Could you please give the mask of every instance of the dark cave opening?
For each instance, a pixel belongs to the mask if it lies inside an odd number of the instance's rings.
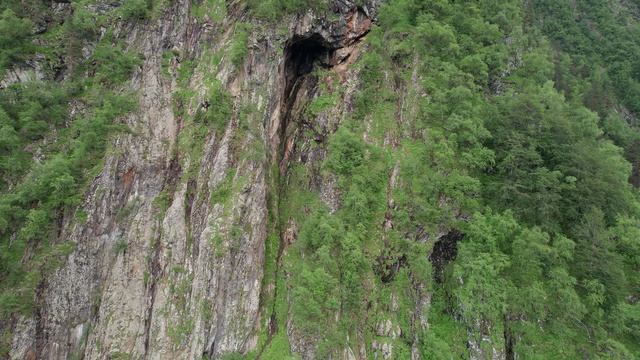
[[[308,37],[294,37],[287,42],[284,52],[285,64],[284,63],[285,90],[283,98],[284,102],[291,101],[295,101],[295,94],[296,84],[306,75],[312,73],[315,65],[326,67],[330,67],[329,61],[333,51],[319,34],[314,34]]]
[[[297,77],[305,75],[312,72],[315,62],[322,66],[329,67],[329,62],[330,56],[333,51],[323,38],[318,34],[314,34],[308,37],[294,37],[288,41],[285,47],[285,65],[288,77]]]
[[[277,154],[281,175],[285,175],[290,157],[295,151],[295,138],[301,127],[304,127],[303,120],[305,107],[311,100],[318,88],[318,76],[313,72],[316,67],[331,68],[331,60],[335,49],[319,34],[313,34],[309,36],[295,36],[286,42],[284,50],[284,62],[281,71],[282,80],[281,111],[279,125],[279,136]]]
[[[442,284],[444,280],[444,272],[447,265],[457,257],[457,243],[463,239],[464,234],[459,231],[454,229],[435,242],[432,252],[429,258],[433,267],[433,276],[436,283]]]

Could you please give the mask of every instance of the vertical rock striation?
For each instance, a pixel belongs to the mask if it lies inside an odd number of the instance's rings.
[[[250,33],[246,59],[237,66],[223,56],[218,66],[209,66],[213,52],[223,53],[235,34],[230,30],[246,17],[246,10],[235,2],[230,3],[227,16],[221,22],[199,21],[191,15],[191,0],[173,1],[158,19],[121,24],[114,33],[125,40],[130,50],[140,52],[145,60],[129,84],[138,96],[138,110],[123,120],[133,131],[113,139],[101,173],[93,180],[81,206],[88,216],[84,222],[67,219],[61,236],[75,244],[75,249],[61,268],[39,285],[37,307],[32,317],[20,317],[14,327],[12,359],[118,358],[123,355],[137,359],[184,359],[219,358],[230,351],[244,353],[257,349],[259,332],[266,320],[261,300],[264,273],[265,243],[270,226],[268,202],[276,183],[286,178],[287,169],[292,161],[318,165],[324,157],[323,150],[310,150],[309,142],[322,141],[348,112],[358,78],[350,67],[363,47],[359,40],[368,32],[378,4],[375,0],[358,7],[353,1],[332,1],[332,18],[320,17],[311,12],[287,18],[288,35],[284,39],[272,25],[252,24],[262,30]],[[210,80],[217,79],[231,95],[232,110],[225,126],[208,132],[200,158],[181,152],[180,140],[189,125],[184,116],[194,116],[206,101]],[[318,118],[315,124],[300,123],[300,112],[317,91],[318,81],[311,72],[314,66],[336,68],[348,90],[331,117]],[[182,115],[176,112],[173,95],[180,87],[174,72],[184,66],[188,57],[198,64],[186,87],[194,92]],[[331,179],[317,178],[312,186],[332,209],[338,206]],[[299,347],[294,338],[292,347],[306,358],[313,358],[313,347]],[[167,77],[162,58],[168,52],[176,54]],[[225,186],[230,189],[222,201],[213,199],[217,189]],[[320,130],[314,139],[302,134],[308,126]],[[248,105],[256,110],[248,116],[242,112]]]

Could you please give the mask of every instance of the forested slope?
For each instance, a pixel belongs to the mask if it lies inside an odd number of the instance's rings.
[[[0,6],[0,358],[381,359],[636,359],[640,354],[640,2],[581,0],[376,1],[234,0],[4,1]]]

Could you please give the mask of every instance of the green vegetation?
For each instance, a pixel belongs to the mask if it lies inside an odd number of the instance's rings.
[[[283,15],[291,13],[298,13],[306,11],[310,9],[326,9],[327,5],[327,0],[245,0],[247,4],[256,17],[274,21],[282,17]]]
[[[224,0],[203,0],[194,4],[191,9],[192,16],[198,19],[203,19],[207,18],[215,22],[219,22],[223,20],[227,13],[226,5]]]
[[[236,174],[236,171],[233,169],[227,173],[223,182],[222,182],[213,189],[210,196],[212,204],[220,204],[227,205],[233,192],[234,186],[233,182]]]
[[[261,333],[258,350],[262,359],[292,358],[286,326],[290,324],[298,337],[317,343],[317,358],[336,358],[364,343],[373,358],[375,344],[393,345],[393,358],[409,358],[414,347],[425,359],[469,358],[471,351],[488,358],[494,350],[523,359],[632,359],[640,357],[640,128],[640,30],[638,1],[613,2],[553,0],[457,1],[388,0],[382,5],[356,65],[360,82],[352,110],[329,137],[314,137],[313,119],[330,114],[345,95],[329,69],[314,72],[320,85],[300,115],[311,126],[296,134],[326,159],[291,165],[284,175],[274,163],[269,176],[269,234],[265,246],[265,289],[261,302],[275,330]],[[0,3],[0,74],[23,68],[37,56],[43,78],[10,84],[0,89],[0,322],[33,311],[36,289],[74,248],[59,237],[62,224],[70,219],[88,220],[80,207],[86,186],[99,171],[111,135],[127,129],[117,120],[135,108],[134,97],[122,89],[143,61],[110,32],[101,33],[115,21],[150,22],[165,1],[125,0],[116,10],[97,13],[84,1],[74,2],[68,19],[48,18],[49,2],[8,0]],[[182,127],[174,150],[183,167],[183,181],[196,180],[207,141],[218,141],[228,129],[234,129],[230,152],[247,156],[239,160],[266,161],[261,115],[252,104],[237,104],[215,75],[223,58],[239,71],[249,55],[248,43],[257,17],[270,26],[284,15],[326,10],[327,1],[295,0],[246,0],[250,16],[236,24],[223,54],[201,51],[196,59],[172,50],[162,55],[163,72],[178,83],[172,104]],[[197,317],[188,313],[193,274],[176,267],[171,271],[168,310],[179,315],[167,330],[176,348],[187,346]],[[237,248],[246,229],[237,221],[217,226],[210,240],[216,259]],[[209,201],[229,212],[231,202],[249,180],[229,170],[224,180],[210,191]],[[200,22],[222,23],[227,13],[225,1],[205,0],[193,3],[190,14]],[[318,183],[335,187],[324,192],[339,197],[337,207],[329,209],[315,190]],[[164,216],[173,199],[168,188],[153,201],[159,217]],[[200,100],[190,85],[195,71],[205,79],[206,93]],[[127,222],[135,208],[135,200],[116,213],[116,222]],[[6,358],[12,336],[0,333],[0,357]],[[128,240],[120,238],[113,243],[116,255],[127,252]],[[211,303],[198,301],[204,320],[211,321]],[[439,247],[455,233],[462,234],[445,254]],[[297,235],[283,252],[280,245],[289,230]],[[228,359],[251,358],[253,354],[228,354]],[[53,81],[62,65],[65,81]]]
[[[231,119],[232,111],[232,104],[230,95],[228,94],[219,81],[215,80],[210,85],[209,98],[206,103],[205,106],[196,113],[194,121],[197,123],[202,123],[213,128],[217,134],[221,134]]]
[[[191,286],[193,279],[193,274],[187,274],[185,269],[178,267],[172,269],[170,285],[169,291],[172,299],[171,304],[166,305],[167,313],[175,313],[179,316],[168,326],[167,330],[169,337],[175,346],[185,346],[190,336],[194,326],[194,320],[193,315],[188,312],[189,306],[189,301]]]
[[[156,211],[157,211],[156,216],[159,220],[162,220],[166,214],[166,212],[170,206],[172,201],[171,194],[166,190],[164,190],[154,199],[153,204]]]
[[[111,134],[126,129],[115,120],[135,108],[134,97],[122,91],[121,87],[141,62],[137,55],[126,52],[118,40],[107,34],[98,41],[94,51],[84,60],[73,57],[83,40],[96,42],[96,22],[91,23],[89,14],[83,4],[74,4],[75,13],[64,25],[52,27],[37,35],[33,33],[34,23],[40,20],[46,8],[37,2],[25,7],[10,1],[0,5],[0,73],[4,74],[6,69],[19,67],[37,53],[43,55],[42,66],[57,65],[57,55],[65,51],[75,61],[66,81],[57,84],[48,73],[44,73],[45,79],[14,83],[0,90],[0,322],[15,313],[29,314],[35,300],[35,290],[45,276],[57,268],[74,247],[58,237],[62,221],[76,212],[78,220],[86,216],[81,209],[76,210],[81,201],[85,187],[98,172]],[[4,357],[8,349],[9,333],[3,333],[0,345],[0,357]],[[127,245],[126,240],[117,240],[115,252],[125,251]],[[68,105],[73,101],[81,111],[72,116]],[[94,76],[86,77],[87,72]]]
[[[116,254],[120,254],[124,253],[127,249],[128,245],[128,243],[127,239],[123,238],[119,238],[116,242],[114,246],[114,251]]]
[[[31,30],[34,24],[28,19],[19,17],[10,9],[6,9],[0,15],[0,74],[3,74],[7,66],[18,61],[24,60],[35,51],[35,46],[31,42]]]
[[[229,55],[231,61],[235,66],[239,66],[244,63],[244,61],[248,53],[248,41],[250,33],[251,28],[249,24],[242,23],[238,23],[235,28],[234,36],[227,52]]]
[[[199,104],[195,103],[195,93],[188,87],[196,67],[194,61],[181,58],[175,75],[179,88],[173,95],[173,108],[175,116],[183,118],[185,122],[185,128],[179,133],[177,151],[181,159],[188,162],[188,167],[185,172],[187,180],[195,178],[199,169],[205,143],[212,130],[217,138],[221,138],[227,126],[231,120],[233,106],[231,96],[222,85],[220,81],[215,78],[214,72],[219,64],[219,56],[209,51],[203,55],[198,69],[209,78],[206,83],[207,89],[206,99]],[[163,54],[163,58],[178,57],[179,55],[172,52],[167,55]],[[189,114],[189,109],[196,109],[194,114]]]
[[[162,12],[170,2],[169,0],[125,0],[121,2],[120,6],[117,10],[117,14],[121,20],[132,22],[150,19],[158,19]]]
[[[335,107],[339,99],[340,91],[332,90],[336,87],[340,87],[336,77],[326,71],[316,69],[315,72],[317,77],[323,80],[319,85],[320,93],[307,104],[305,111],[307,116],[314,118],[328,110]],[[327,86],[328,82],[331,86]]]
[[[369,344],[392,343],[395,358],[402,358],[416,345],[426,359],[468,358],[470,341],[488,358],[494,349],[523,358],[610,358],[629,359],[638,357],[638,277],[640,205],[636,185],[640,137],[636,99],[639,22],[632,17],[636,4],[615,5],[601,2],[495,2],[391,0],[380,9],[377,24],[367,36],[368,49],[359,62],[361,84],[352,118],[345,120],[329,140],[322,174],[336,177],[342,206],[330,213],[307,189],[312,168],[295,167],[289,171],[277,221],[283,230],[292,222],[299,225],[298,238],[283,259],[293,324],[306,338],[319,339],[319,357],[339,356],[360,335]],[[435,283],[428,258],[438,234],[453,229],[463,234],[454,259],[443,264],[442,277]],[[313,118],[334,107],[340,96],[321,86],[304,115]],[[416,324],[411,315],[423,295],[432,293],[428,330]],[[386,321],[402,330],[398,338],[372,330]],[[395,187],[388,188],[395,169],[399,172]]]
[[[153,2],[152,0],[124,0],[119,10],[124,20],[140,19],[144,19],[149,16],[149,14],[152,8]]]

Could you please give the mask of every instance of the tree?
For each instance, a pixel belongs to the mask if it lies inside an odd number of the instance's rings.
[[[5,9],[0,16],[0,75],[10,65],[15,62],[23,60],[35,50],[35,46],[31,43],[32,31],[33,25],[30,20],[18,17],[11,9]]]

